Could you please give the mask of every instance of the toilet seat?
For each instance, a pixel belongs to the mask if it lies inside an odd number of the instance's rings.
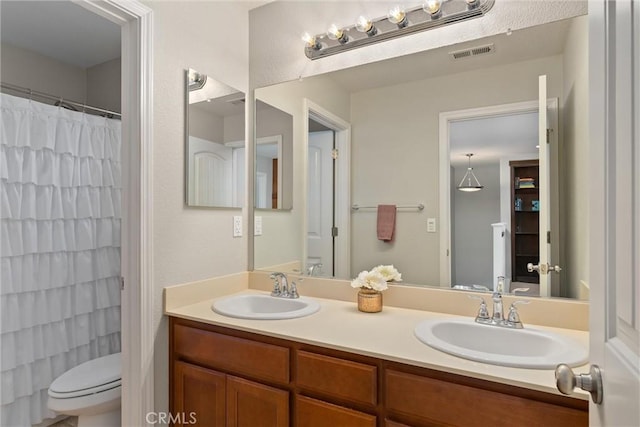
[[[117,388],[121,386],[121,353],[116,353],[110,355],[91,360],[75,367],[58,377],[51,385],[48,391],[48,395],[53,398],[60,399],[67,399],[80,397],[94,394]]]

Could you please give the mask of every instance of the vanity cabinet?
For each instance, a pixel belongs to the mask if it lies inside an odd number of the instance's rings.
[[[172,414],[180,414],[185,423],[173,425],[276,427],[282,426],[311,427],[422,427],[438,425],[461,426],[561,425],[588,426],[588,405],[587,401],[482,380],[282,339],[171,317],[170,322],[170,403]],[[191,411],[196,419],[195,423],[189,422]]]

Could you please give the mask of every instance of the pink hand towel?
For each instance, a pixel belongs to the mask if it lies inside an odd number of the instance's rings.
[[[377,238],[382,241],[389,242],[393,240],[394,233],[395,227],[396,209],[396,205],[378,205],[377,212]]]

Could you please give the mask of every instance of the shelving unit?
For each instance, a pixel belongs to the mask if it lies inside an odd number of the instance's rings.
[[[512,282],[539,283],[539,275],[535,272],[531,273],[527,272],[527,263],[537,264],[539,260],[539,212],[535,207],[533,202],[539,202],[539,163],[538,159],[510,161],[511,177],[511,245],[512,267]],[[518,184],[529,185],[524,189]],[[529,186],[532,181],[533,187]]]

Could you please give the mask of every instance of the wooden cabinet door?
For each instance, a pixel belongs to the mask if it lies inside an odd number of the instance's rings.
[[[355,427],[376,427],[377,423],[376,416],[357,411],[322,401],[302,396],[296,396],[296,413],[295,415],[297,427],[340,427],[344,426]]]
[[[227,380],[227,427],[289,427],[289,392],[268,386],[228,375]]]
[[[173,396],[174,407],[172,411],[174,426],[178,427],[187,426],[224,427],[226,407],[225,402],[225,375],[221,373],[179,361],[175,362]]]

